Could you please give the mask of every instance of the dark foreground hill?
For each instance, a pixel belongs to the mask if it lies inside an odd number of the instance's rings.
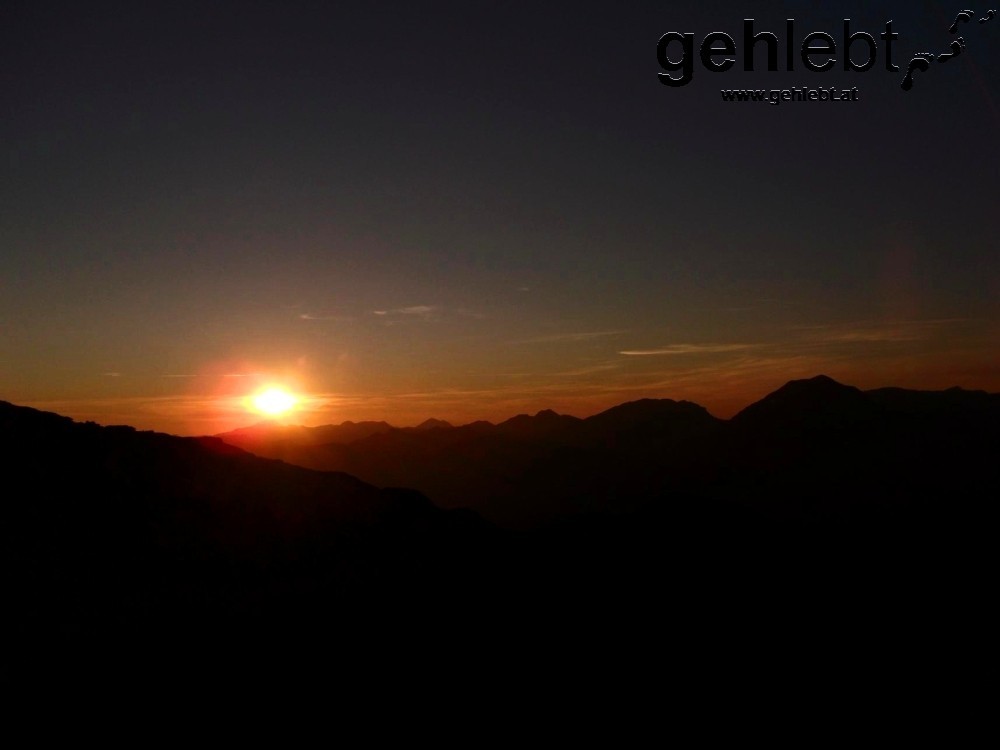
[[[406,476],[440,479],[467,508],[506,512],[523,531],[504,531],[468,511],[442,511],[415,490],[380,489],[345,474],[315,471],[251,455],[214,438],[192,439],[93,425],[0,402],[8,623],[34,634],[147,638],[154,634],[293,639],[391,627],[391,640],[411,642],[419,631],[473,639],[478,650],[495,648],[517,636],[540,645],[580,640],[610,646],[667,638],[682,652],[697,656],[707,640],[715,650],[764,630],[806,639],[824,630],[862,632],[889,612],[897,622],[974,622],[985,606],[994,559],[995,504],[1000,487],[998,397],[976,392],[919,393],[889,389],[865,393],[823,378],[790,383],[728,421],[717,420],[697,405],[663,400],[628,403],[585,420],[544,412],[494,425],[480,423],[459,427],[434,423],[410,431],[366,424],[355,441],[336,445],[352,460],[389,473],[389,486]]]
[[[213,438],[181,438],[123,427],[103,427],[0,402],[0,459],[3,467],[5,556],[9,577],[8,623],[34,630],[51,626],[86,632],[97,622],[102,632],[184,629],[198,623],[239,623],[239,627],[272,627],[282,622],[319,622],[358,617],[368,603],[429,601],[467,586],[466,571],[484,574],[490,566],[474,560],[498,558],[496,532],[472,513],[439,510],[414,490],[378,489],[345,474],[318,472],[251,455]],[[470,568],[454,565],[454,559],[471,558]]]

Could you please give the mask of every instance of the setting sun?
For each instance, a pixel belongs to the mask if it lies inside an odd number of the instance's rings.
[[[255,395],[251,401],[253,408],[257,411],[270,416],[278,416],[291,410],[297,403],[298,399],[283,388],[277,387],[270,387]]]

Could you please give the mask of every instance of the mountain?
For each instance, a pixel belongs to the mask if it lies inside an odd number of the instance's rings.
[[[103,427],[0,402],[0,458],[3,470],[7,621],[25,637],[93,642],[99,636],[137,647],[181,634],[206,642],[246,635],[251,644],[291,642],[309,634],[331,644],[357,644],[374,632],[378,643],[426,643],[427,632],[498,646],[519,632],[536,645],[575,634],[584,649],[628,637],[636,622],[659,622],[666,606],[672,620],[670,635],[685,644],[718,643],[747,628],[822,621],[840,612],[870,624],[888,611],[926,622],[938,614],[973,619],[991,584],[995,497],[1000,496],[1000,396],[978,392],[860,391],[823,377],[789,383],[727,422],[688,402],[646,400],[623,404],[583,420],[547,411],[492,423],[425,429],[381,427],[349,443],[314,444],[316,431],[263,425],[230,434],[319,460],[360,468],[359,475],[317,471],[256,456],[216,438],[181,438],[120,427]],[[504,531],[467,510],[442,510],[428,501],[476,510],[518,531]]]
[[[877,410],[871,399],[855,387],[843,385],[824,375],[820,375],[811,379],[792,381],[736,414],[732,423],[751,430],[760,429],[770,430],[776,428],[813,430],[860,424],[873,418]]]
[[[445,429],[453,428],[453,425],[446,421],[432,418],[430,418],[411,429],[418,430]]]
[[[622,404],[587,418],[586,422],[603,430],[628,431],[658,430],[666,426],[674,429],[712,425],[718,421],[703,407],[687,401],[678,402],[668,399],[644,399]]]
[[[392,430],[346,445],[281,454],[285,460],[321,469],[345,471],[378,485],[418,487],[444,508],[470,507],[502,526],[524,529],[543,525],[577,512],[626,512],[660,494],[667,468],[681,476],[689,470],[680,464],[696,442],[706,438],[718,421],[704,411],[649,401],[607,416],[585,420],[545,410],[532,415],[522,414],[495,425],[481,422],[443,430],[424,431]]]
[[[379,421],[358,422],[347,421],[337,425],[327,425],[312,427],[286,425],[272,421],[265,421],[252,426],[236,430],[216,436],[233,445],[265,445],[291,442],[300,445],[346,444],[374,435],[389,431],[394,428],[386,422]]]
[[[809,519],[893,514],[898,507],[914,507],[925,490],[980,496],[991,485],[989,446],[997,444],[1000,396],[959,390],[924,392],[888,389],[865,392],[823,376],[792,381],[727,420],[719,420],[698,404],[651,398],[625,403],[584,419],[546,411],[519,415],[498,424],[478,423],[441,430],[386,430],[350,443],[306,446],[285,442],[279,455],[285,460],[318,469],[346,471],[378,486],[414,486],[443,507],[470,507],[502,526],[533,529],[580,513],[629,513],[673,497],[699,497],[713,503],[734,503],[780,518]]]
[[[91,622],[110,628],[187,628],[200,620],[235,623],[263,619],[276,627],[285,616],[328,622],[345,606],[360,607],[374,595],[380,601],[433,600],[467,588],[492,562],[475,563],[498,542],[494,531],[473,514],[440,510],[415,491],[377,488],[343,473],[322,473],[255,456],[215,438],[183,438],[120,427],[106,427],[0,402],[0,449],[4,482],[5,558],[10,579],[8,619],[28,632],[63,620],[85,630]],[[466,559],[466,568],[453,566],[453,559]]]
[[[677,561],[690,554],[691,524],[709,525],[712,539],[725,540],[754,526],[748,515],[677,502],[666,517],[654,509],[631,518],[620,514],[565,517],[549,528],[526,535],[500,531],[470,512],[440,510],[414,490],[379,489],[346,474],[318,472],[255,456],[215,438],[181,438],[120,426],[104,427],[0,401],[0,458],[4,480],[5,623],[21,644],[81,643],[102,653],[135,654],[156,644],[246,644],[248,655],[301,642],[329,644],[345,657],[357,652],[366,657],[390,649],[457,647],[457,651],[535,648],[559,632],[566,643],[593,644],[598,634],[615,644],[614,629],[591,612],[595,608],[617,613],[657,603],[654,593],[680,568]],[[393,439],[416,440],[431,435],[445,440],[461,428],[392,432]],[[493,425],[466,425],[469,435],[498,434],[516,457],[519,443]],[[386,440],[388,433],[373,435],[359,442]],[[703,567],[699,575],[714,575],[716,565]],[[565,421],[543,413],[541,420]]]

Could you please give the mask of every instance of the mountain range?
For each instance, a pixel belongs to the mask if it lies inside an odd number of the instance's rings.
[[[311,428],[263,424],[215,437],[189,438],[90,424],[0,401],[0,446],[5,482],[4,522],[10,619],[24,633],[65,635],[216,633],[328,633],[349,626],[416,621],[479,632],[471,623],[571,621],[576,629],[597,611],[647,618],[668,603],[674,612],[699,613],[696,630],[723,628],[733,612],[786,611],[812,596],[814,609],[838,597],[873,609],[932,601],[954,613],[983,600],[993,562],[994,503],[1000,495],[1000,395],[974,391],[859,390],[822,376],[789,383],[729,420],[718,420],[697,404],[667,400],[637,400],[584,419],[544,411],[501,422],[455,426],[433,420],[413,429],[366,422]]]
[[[1000,395],[959,389],[937,392],[884,389],[865,392],[822,376],[788,384],[727,420],[717,419],[701,406],[683,401],[647,399],[623,404],[585,419],[542,411],[532,416],[522,414],[498,424],[478,422],[458,427],[443,424],[399,429],[380,422],[306,428],[263,423],[216,437],[255,454],[318,470],[347,472],[377,486],[416,487],[443,508],[469,507],[502,526],[522,529],[539,527],[575,513],[629,513],[667,497],[689,496],[740,505],[779,519],[870,514],[912,503],[917,492],[979,494],[978,480],[996,445],[1000,423]]]

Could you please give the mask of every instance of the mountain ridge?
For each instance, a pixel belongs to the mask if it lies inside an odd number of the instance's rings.
[[[865,477],[888,496],[900,497],[915,489],[890,477],[916,455],[932,462],[938,453],[954,453],[947,436],[957,430],[970,455],[978,455],[977,435],[991,436],[998,420],[1000,396],[961,390],[934,391],[878,390],[867,392],[822,376],[791,381],[724,421],[696,403],[666,399],[642,399],[621,404],[582,419],[548,410],[518,415],[498,424],[476,423],[427,432],[393,428],[348,444],[299,447],[287,443],[271,455],[312,468],[345,471],[378,486],[409,486],[421,490],[442,507],[472,507],[502,526],[533,527],[576,512],[631,511],[667,494],[686,493],[707,494],[719,500],[732,497],[776,515],[826,513],[844,505],[837,493],[858,494],[847,487]],[[808,493],[823,500],[810,510],[791,496],[791,487],[778,485],[778,477],[802,476],[798,481],[809,484],[808,472],[826,473],[834,460],[858,467],[854,481],[844,477]],[[759,483],[760,491],[750,490],[751,480]]]
[[[887,401],[895,394],[923,394],[927,398],[948,394],[959,399],[1000,400],[1000,394],[978,389],[968,389],[958,386],[937,390],[914,389],[890,386],[866,390],[843,384],[828,376],[821,375],[788,381],[777,389],[745,407],[729,418],[716,417],[705,407],[695,402],[665,398],[645,398],[623,402],[586,417],[562,414],[550,409],[542,409],[533,414],[522,413],[497,422],[481,420],[456,425],[446,420],[431,417],[412,427],[398,427],[384,421],[368,421],[356,422],[348,420],[341,423],[312,426],[281,424],[268,420],[213,435],[225,439],[227,435],[235,438],[242,434],[264,428],[277,426],[285,430],[297,429],[318,431],[345,428],[357,428],[370,429],[372,434],[395,430],[422,430],[440,427],[450,429],[470,428],[489,429],[512,421],[549,420],[555,417],[584,421],[599,421],[609,415],[648,406],[667,411],[675,407],[677,412],[704,413],[721,422],[730,422],[754,407],[773,398],[780,398],[788,393],[807,394],[812,388],[814,397],[820,389],[826,393],[853,392]],[[367,434],[355,439],[363,439]]]
[[[119,426],[106,427],[0,402],[0,459],[4,460],[6,553],[12,580],[8,596],[12,621],[26,633],[134,634],[140,644],[152,633],[200,637],[207,622],[221,638],[248,631],[255,639],[316,633],[321,638],[346,627],[411,621],[413,612],[435,613],[443,633],[478,606],[491,623],[499,610],[514,619],[629,607],[667,593],[680,609],[731,617],[729,608],[793,607],[807,590],[826,598],[831,586],[879,604],[889,593],[970,601],[987,589],[995,499],[1000,493],[995,447],[1000,441],[1000,396],[978,392],[861,392],[834,382],[795,384],[750,419],[718,420],[696,404],[643,399],[585,419],[524,415],[531,430],[474,424],[442,429],[381,431],[347,445],[304,445],[307,457],[341,462],[362,473],[314,471],[272,458],[257,457],[216,437],[184,438]],[[823,413],[826,394],[864,412],[865,419],[830,420]],[[365,472],[373,472],[386,481],[366,482]]]

